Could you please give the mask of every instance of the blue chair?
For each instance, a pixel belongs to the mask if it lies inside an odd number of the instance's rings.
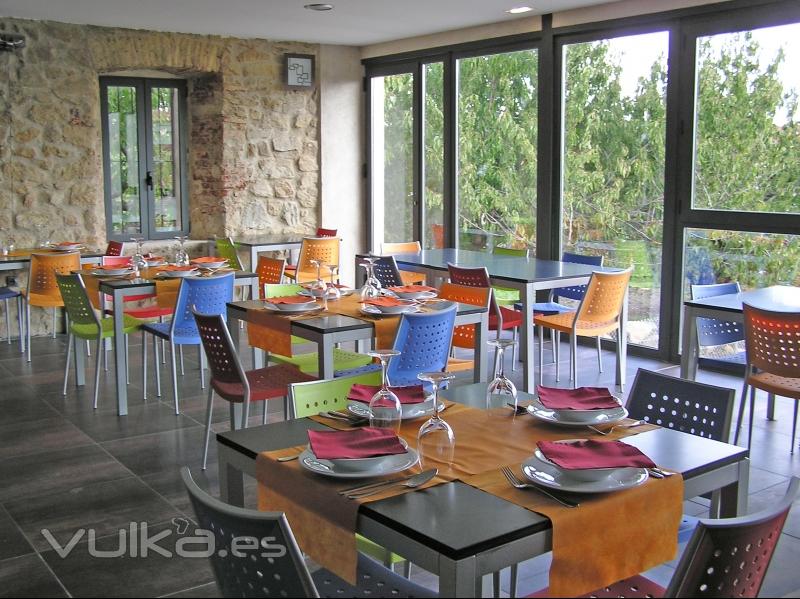
[[[192,310],[209,315],[226,315],[226,303],[232,301],[233,295],[234,272],[221,276],[206,278],[186,278],[181,281],[172,320],[165,323],[151,323],[143,325],[142,330],[164,340],[170,341],[171,365],[175,413],[179,415],[175,346],[190,345],[197,345],[200,357],[200,370],[201,388],[205,388],[204,374],[205,356],[201,347],[202,342]],[[161,389],[158,352],[158,344],[155,342],[155,365],[158,396]]]
[[[393,256],[385,256],[378,259],[374,265],[374,274],[383,288],[389,287],[400,286],[404,285],[399,269]]]
[[[696,322],[698,343],[700,347],[709,347],[744,341],[744,327],[742,323],[723,321],[711,318],[697,318]],[[739,293],[741,289],[738,282],[723,283],[702,285],[696,284],[690,285],[692,299],[701,299],[728,294]],[[746,355],[743,349],[737,352],[716,357],[714,359],[742,365],[746,364]]]
[[[424,372],[444,371],[447,365],[454,327],[457,305],[451,305],[433,312],[402,315],[392,348],[402,353],[393,358],[388,363],[387,374],[392,385],[399,386],[420,384],[417,374]]]
[[[17,314],[19,334],[19,339],[20,351],[24,354],[24,340],[22,318],[23,311],[22,296],[20,292],[14,290],[9,287],[0,287],[0,300],[4,301],[5,307],[6,331],[8,344],[11,343],[10,316],[9,299],[16,299],[17,307]]]

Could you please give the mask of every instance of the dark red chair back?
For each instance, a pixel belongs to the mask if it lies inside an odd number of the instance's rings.
[[[105,253],[106,256],[121,256],[123,252],[124,246],[124,242],[114,241],[109,241]]]
[[[331,229],[319,227],[316,232],[316,237],[337,237],[338,229]]]
[[[192,310],[208,361],[209,367],[211,371],[212,379],[222,383],[233,383],[240,384],[246,387],[248,385],[246,376],[235,351],[233,343],[223,317],[219,315],[202,314]]]
[[[472,287],[482,287],[486,288],[491,287],[488,271],[486,267],[462,267],[448,263],[449,278],[451,282],[460,285]],[[494,313],[499,315],[500,311],[492,293],[490,304],[490,313]]]

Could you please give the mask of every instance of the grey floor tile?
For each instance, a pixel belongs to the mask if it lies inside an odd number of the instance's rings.
[[[56,577],[38,555],[31,554],[16,558],[0,561],[0,597],[16,598],[27,597],[68,597],[66,593]]]
[[[188,428],[182,428],[174,430],[105,442],[102,445],[110,454],[137,475],[155,474],[167,471],[173,472],[185,465],[193,469],[200,467],[202,459],[201,453],[205,430],[198,426]],[[209,461],[216,461],[215,443],[211,443]]]
[[[19,556],[31,553],[34,551],[17,524],[11,517],[6,510],[0,507],[0,561]]]
[[[94,444],[93,440],[64,418],[48,410],[45,414],[50,415],[54,417],[0,425],[0,460],[17,456],[54,451],[55,450]]]
[[[102,442],[125,438],[151,434],[159,432],[199,426],[197,422],[182,415],[176,415],[173,409],[162,403],[155,400],[140,404],[129,403],[128,415],[120,416],[114,411],[92,411],[66,415],[67,419],[97,442]]]
[[[218,588],[216,583],[212,582],[204,585],[199,586],[163,596],[173,599],[197,599],[222,597],[222,595]]]

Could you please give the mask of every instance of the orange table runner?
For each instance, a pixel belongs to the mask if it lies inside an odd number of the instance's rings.
[[[586,592],[642,571],[673,558],[677,550],[677,531],[682,511],[683,487],[681,476],[649,481],[641,487],[623,492],[596,496],[581,495],[581,508],[564,508],[534,491],[518,491],[509,485],[498,469],[502,465],[518,466],[531,455],[537,441],[570,438],[599,438],[588,429],[563,430],[538,422],[527,415],[515,415],[512,410],[480,410],[452,403],[442,415],[454,429],[456,444],[453,461],[448,463],[427,459],[423,468],[438,467],[439,473],[430,484],[459,480],[550,518],[554,526],[553,541],[554,556],[550,585],[555,594],[568,596]],[[312,558],[346,579],[353,580],[356,559],[354,534],[359,502],[342,499],[333,491],[358,483],[325,478],[303,470],[296,462],[278,463],[274,458],[300,451],[299,447],[262,454],[257,461],[260,509],[285,511],[301,546]],[[404,422],[399,435],[414,448],[421,420]],[[621,428],[604,438],[610,441],[658,428],[647,424],[633,429]],[[313,416],[317,420],[338,429],[349,428],[345,423]],[[368,499],[379,499],[407,491],[401,488]],[[615,526],[621,517],[625,517],[625,526]],[[286,475],[289,464],[294,474]]]
[[[292,320],[286,317],[275,314],[266,310],[251,310],[248,316],[247,328],[249,345],[277,355],[286,356],[292,356],[291,328]]]
[[[366,315],[361,312],[361,302],[359,294],[357,292],[336,301],[329,301],[328,306],[328,311],[337,314],[358,318],[372,322],[375,332],[375,347],[378,349],[388,349],[392,348],[395,336],[400,319],[400,316],[370,316]]]

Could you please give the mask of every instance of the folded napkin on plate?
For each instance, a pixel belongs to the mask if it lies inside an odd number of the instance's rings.
[[[437,288],[424,285],[405,285],[403,286],[395,286],[386,288],[390,291],[397,293],[404,293],[427,292],[436,292]]]
[[[350,288],[346,285],[337,283],[332,285],[329,281],[328,283],[326,283],[327,287],[334,287],[334,286],[340,289],[346,289]],[[314,284],[315,283],[304,283],[300,285],[305,289],[311,289]]]
[[[415,404],[423,402],[426,399],[422,385],[411,385],[413,386],[389,387],[397,396],[401,404]],[[348,399],[361,402],[368,403],[381,387],[376,385],[353,384],[347,396]]]
[[[362,303],[370,305],[388,307],[404,306],[409,305],[408,301],[395,298],[391,297],[384,296],[384,297],[373,298],[369,299],[365,299]]]
[[[271,297],[266,300],[267,303],[276,304],[304,304],[309,303],[314,301],[305,296],[293,295],[295,296],[289,296]]]
[[[605,441],[583,440],[571,443],[539,441],[537,445],[542,454],[549,460],[562,468],[567,469],[620,468],[625,467],[648,468],[656,467],[655,463],[637,448],[620,441]]]
[[[167,265],[166,265],[158,268],[161,272],[168,271],[172,272],[189,271],[196,271],[198,267],[192,266]]]
[[[365,427],[360,429],[341,431],[308,431],[308,437],[312,452],[319,459],[359,459],[405,453],[406,449],[400,442],[399,438],[392,430],[372,427]]]
[[[555,410],[586,410],[616,408],[620,405],[614,398],[607,388],[595,387],[581,387],[574,389],[567,389],[553,388],[537,385],[537,393],[539,402],[547,408]]]
[[[212,263],[227,262],[227,260],[223,258],[218,257],[204,256],[205,257],[200,257],[192,259],[190,263],[196,263],[200,264],[207,263]]]

